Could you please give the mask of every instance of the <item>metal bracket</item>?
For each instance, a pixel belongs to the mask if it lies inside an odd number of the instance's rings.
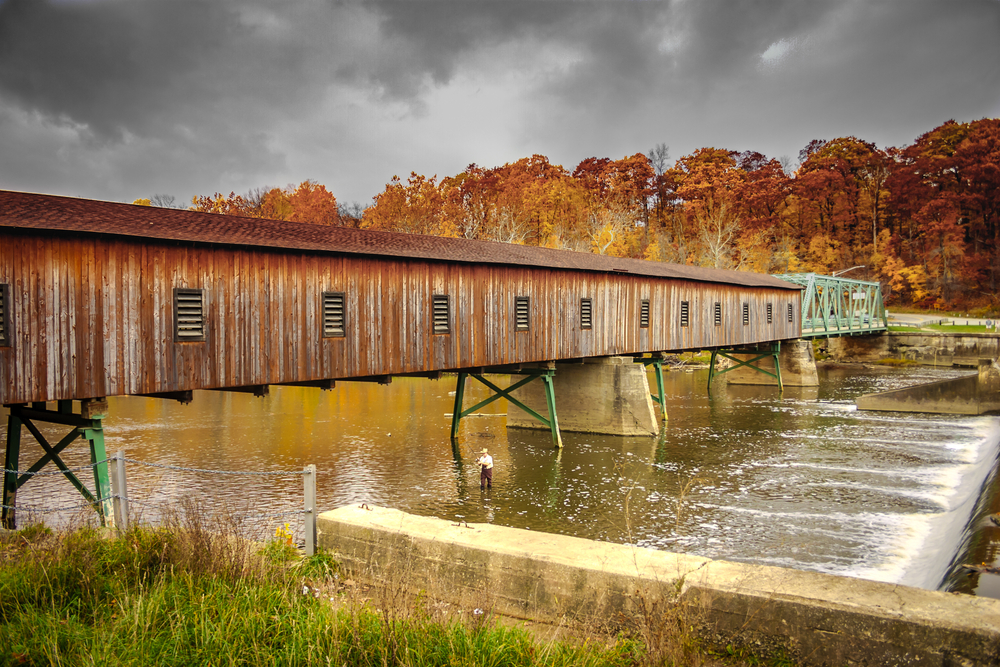
[[[502,389],[483,377],[480,373],[459,372],[456,390],[455,407],[453,413],[451,436],[454,442],[457,438],[460,420],[499,399],[505,398],[518,407],[549,428],[552,434],[554,446],[562,448],[561,434],[558,427],[558,419],[555,403],[553,383],[554,369],[524,369],[517,372],[526,376],[506,389]],[[536,379],[543,381],[549,418],[543,416],[512,396],[512,392]],[[467,377],[473,377],[494,392],[490,397],[463,411],[464,389]]]
[[[661,412],[661,417],[662,421],[667,421],[668,417],[665,405],[665,397],[663,371],[663,357],[660,355],[655,355],[650,358],[641,357],[637,359],[647,368],[651,365],[653,365],[657,384],[657,394],[651,394],[651,398],[659,405]]]
[[[58,411],[50,411],[42,404],[35,404],[30,408],[23,406],[10,406],[2,490],[3,504],[1,524],[6,528],[16,529],[16,497],[18,489],[51,461],[87,501],[92,504],[99,515],[102,525],[110,525],[114,523],[110,480],[102,424],[103,414],[97,414],[90,418],[85,418],[80,414],[72,414],[72,401],[59,401]],[[80,436],[89,442],[96,495],[67,467],[59,455]],[[18,474],[22,425],[28,430],[46,453],[23,473]],[[51,445],[37,427],[35,422],[73,426],[72,430],[55,445]],[[88,412],[87,401],[83,401],[81,412]]]
[[[783,385],[781,377],[779,360],[780,348],[780,341],[771,343],[767,352],[759,349],[747,350],[731,349],[712,349],[711,356],[708,383],[708,393],[711,397],[711,388],[713,380],[718,376],[745,366],[776,379],[778,384],[779,393],[783,392]],[[719,371],[716,370],[716,361],[718,356],[734,361],[735,365]],[[756,362],[768,358],[772,358],[775,366],[775,372],[773,373],[756,365]],[[753,358],[745,360],[735,358],[730,355],[739,353],[746,354],[757,354]]]

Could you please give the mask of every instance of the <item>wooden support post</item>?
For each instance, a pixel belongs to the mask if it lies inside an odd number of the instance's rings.
[[[317,531],[316,510],[316,467],[313,463],[306,467],[304,477],[304,527],[305,551],[307,556],[313,556],[316,552]]]
[[[21,427],[22,423],[12,410],[9,415],[4,463],[4,468],[2,494],[2,527],[8,529],[16,529],[16,496],[18,485],[18,472]]]

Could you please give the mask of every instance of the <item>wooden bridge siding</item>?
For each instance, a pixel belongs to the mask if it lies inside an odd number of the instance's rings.
[[[0,389],[3,403],[126,394],[375,375],[658,350],[677,350],[798,337],[798,321],[788,325],[785,315],[789,302],[799,317],[799,292],[621,275],[517,267],[278,252],[186,244],[152,244],[106,238],[76,238],[5,234],[0,253],[0,281],[11,284],[15,346],[0,348]],[[173,342],[173,287],[204,288],[207,342]],[[345,292],[347,337],[321,337],[321,291]],[[431,294],[451,295],[451,335],[432,335]],[[528,332],[513,331],[515,295],[531,298],[531,326]],[[579,330],[579,298],[593,298],[593,329]],[[640,300],[651,300],[650,329],[638,330]],[[677,307],[681,300],[691,301],[691,327],[680,328]],[[724,327],[712,325],[714,301],[724,303]],[[769,330],[764,323],[764,303],[774,303],[775,322]],[[751,302],[751,327],[741,326],[741,302]]]

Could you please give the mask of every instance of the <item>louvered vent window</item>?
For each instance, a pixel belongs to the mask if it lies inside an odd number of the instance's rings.
[[[773,317],[772,304],[768,303],[766,306],[767,323],[770,324],[773,322]]]
[[[689,320],[689,302],[685,301],[681,301],[680,318],[680,327],[688,327],[690,323]]]
[[[748,326],[750,322],[750,318],[749,305],[746,301],[742,305],[742,317],[744,326]]]
[[[11,345],[11,337],[10,312],[11,308],[9,286],[8,284],[0,284],[0,347],[6,347]]]
[[[450,297],[447,295],[433,295],[433,334],[450,334]]]
[[[648,299],[641,300],[640,319],[640,328],[649,328],[650,310],[650,303]]]
[[[343,292],[323,292],[323,337],[346,337],[345,320],[345,298]]]
[[[174,297],[175,342],[195,342],[204,341],[206,337],[204,298],[204,290],[198,289],[175,288]]]
[[[714,302],[714,322],[715,326],[722,326],[722,310],[720,302]]]
[[[515,331],[527,331],[530,327],[530,313],[529,309],[530,303],[530,298],[526,296],[517,296],[515,299]]]
[[[580,329],[592,329],[592,299],[588,298],[581,298],[580,305]]]
[[[788,322],[792,322],[794,321],[794,317],[793,306],[792,304],[788,304],[787,309],[787,316]]]

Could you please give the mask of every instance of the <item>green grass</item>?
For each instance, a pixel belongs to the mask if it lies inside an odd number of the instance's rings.
[[[638,666],[791,665],[780,651],[765,659],[748,650],[707,646],[693,632],[694,621],[675,607],[652,606],[608,636],[608,625],[575,627],[572,642],[543,641],[527,628],[493,616],[491,612],[439,604],[422,594],[413,596],[391,581],[366,587],[344,581],[348,576],[329,553],[303,558],[280,539],[263,545],[240,535],[232,523],[209,521],[192,512],[159,528],[136,527],[121,535],[88,527],[58,534],[39,526],[16,532],[0,532],[0,665],[198,666],[278,665],[528,667],[537,665],[599,667]]]
[[[923,326],[923,329],[949,333],[993,333],[996,331],[991,328],[988,332],[984,325],[952,325],[930,324]]]
[[[916,365],[919,363],[915,360],[896,358],[886,358],[874,362],[879,365],[899,367]]]
[[[264,548],[226,536],[211,536],[200,529],[166,529],[137,528],[117,538],[89,528],[58,536],[40,529],[0,535],[0,665],[435,665],[646,665],[644,648],[636,639],[575,644],[538,642],[526,629],[506,627],[481,616],[475,622],[435,621],[424,615],[374,608],[364,604],[333,605],[337,565],[328,554],[306,559],[275,558],[275,548]]]

